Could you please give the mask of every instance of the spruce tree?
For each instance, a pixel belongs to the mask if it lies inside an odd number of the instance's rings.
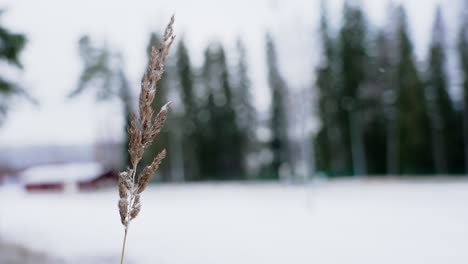
[[[115,56],[107,46],[100,46],[93,44],[91,38],[86,35],[79,38],[79,52],[83,65],[83,70],[80,75],[77,86],[69,95],[69,97],[74,97],[80,94],[86,90],[92,88],[97,100],[99,101],[103,100],[107,100],[118,94],[119,89],[117,89],[113,82],[114,80],[113,68],[111,64]]]
[[[334,51],[328,26],[328,18],[326,13],[325,2],[321,0],[321,12],[320,29],[322,45],[322,60],[316,71],[317,77],[315,85],[318,89],[317,94],[317,111],[319,121],[320,119],[321,126],[314,141],[315,147],[317,169],[324,171],[331,170],[332,166],[331,162],[332,156],[332,150],[331,143],[332,145],[331,130],[331,114],[329,114],[328,109],[330,109],[331,100],[333,96],[331,92],[333,88],[332,81],[333,83],[333,77],[331,73],[332,68],[331,65],[333,51]]]
[[[200,126],[198,120],[198,114],[197,97],[194,90],[195,89],[194,80],[194,73],[187,47],[183,39],[178,44],[175,55],[176,65],[176,72],[175,74],[183,108],[183,116],[177,119],[181,130],[175,133],[180,133],[183,164],[183,171],[190,172],[184,177],[188,180],[196,180],[201,179],[199,166],[200,166],[201,159],[199,153],[200,143],[199,145]]]
[[[280,176],[280,170],[281,166],[290,164],[288,157],[288,132],[286,100],[288,95],[286,83],[280,72],[276,48],[271,35],[267,33],[266,38],[266,53],[268,73],[268,81],[272,96],[271,109],[271,129],[272,133],[271,146],[271,151],[273,152],[272,171],[274,177],[279,178]]]
[[[361,89],[366,77],[365,70],[367,65],[366,38],[366,25],[363,13],[359,6],[350,4],[346,1],[343,11],[343,24],[340,33],[340,70],[342,77],[341,89],[340,94],[341,100],[341,110],[340,121],[343,122],[343,130],[347,139],[345,142],[346,152],[351,156],[353,171],[354,175],[361,175],[366,174],[366,163],[363,131],[361,110],[362,112]]]
[[[362,112],[363,118],[362,123],[364,131],[364,137],[366,148],[366,156],[369,175],[384,174],[388,171],[390,161],[388,155],[392,155],[388,148],[394,147],[389,144],[395,144],[395,139],[392,135],[395,123],[394,113],[395,93],[392,77],[393,69],[393,61],[389,53],[390,47],[390,39],[385,31],[380,31],[372,42],[374,46],[370,50],[369,62],[366,68],[366,80],[361,90]],[[374,154],[379,152],[379,156]]]
[[[395,78],[398,89],[397,103],[398,111],[398,123],[400,139],[400,168],[402,173],[423,173],[432,171],[432,160],[431,156],[432,150],[430,136],[430,127],[425,98],[424,87],[418,72],[414,58],[412,44],[408,34],[406,16],[403,6],[398,8],[398,26],[397,30],[398,52],[398,58],[396,68],[396,74]]]
[[[223,47],[220,46],[217,53],[217,66],[220,71],[220,76],[222,88],[222,93],[225,99],[224,105],[221,105],[221,109],[223,116],[223,122],[221,134],[226,136],[224,138],[229,142],[220,141],[220,143],[224,143],[225,148],[220,150],[220,154],[223,158],[222,162],[223,164],[223,170],[228,178],[237,179],[241,179],[245,174],[243,166],[243,134],[236,120],[238,120],[234,106],[233,93],[233,88],[230,81],[229,69],[227,63],[226,55]]]
[[[224,50],[220,44],[215,47],[210,47],[205,52],[205,61],[202,74],[208,100],[206,102],[207,117],[201,130],[202,143],[200,149],[203,160],[201,163],[203,173],[210,179],[239,179],[244,173],[242,163],[242,133],[237,124],[237,118],[234,108],[232,87],[230,81],[226,58]]]
[[[365,134],[366,152],[370,174],[382,174],[395,175],[400,172],[400,147],[399,143],[400,137],[399,128],[397,99],[399,90],[396,81],[397,63],[399,55],[397,31],[398,10],[396,6],[390,2],[387,8],[388,12],[388,19],[383,28],[379,29],[372,43],[370,62],[368,66],[368,77],[369,87],[364,90],[365,116],[366,121],[365,128]],[[379,156],[374,154],[379,152]]]
[[[203,97],[207,99],[202,102],[202,111],[200,111],[200,116],[198,133],[200,142],[199,157],[199,163],[200,169],[203,179],[215,179],[219,172],[218,159],[218,147],[216,144],[217,133],[216,128],[221,124],[217,124],[218,120],[218,110],[215,101],[216,94],[215,89],[217,85],[213,70],[215,69],[213,52],[211,48],[207,47],[204,52],[204,62],[201,71],[201,88],[203,88]]]
[[[317,165],[318,169],[334,175],[346,172],[346,152],[343,148],[344,136],[339,119],[339,78],[337,46],[336,40],[330,31],[325,1],[321,1],[321,18],[320,29],[322,45],[322,60],[316,71],[317,76],[315,86],[318,88],[316,105],[320,123],[320,129],[314,141],[315,145]]]
[[[91,89],[98,101],[103,101],[110,100],[117,98],[122,102],[123,108],[123,113],[125,117],[125,129],[128,126],[132,109],[131,91],[123,69],[123,61],[121,55],[112,51],[105,46],[100,46],[93,44],[89,36],[82,36],[79,41],[79,51],[83,64],[83,70],[79,78],[77,86],[68,96],[72,98],[79,95],[87,90]],[[127,146],[125,141],[122,147],[122,155],[124,159],[124,165],[129,165],[129,156],[127,150]]]
[[[0,24],[0,62],[6,62],[11,66],[22,69],[23,67],[20,61],[20,54],[25,46],[26,42],[26,37],[22,34],[12,32]],[[27,96],[24,90],[16,83],[9,79],[5,76],[0,75],[0,126],[2,122],[6,115],[11,98],[10,97],[14,95],[20,95]],[[0,9],[0,17],[4,11]]]
[[[463,103],[463,113],[464,143],[465,173],[468,172],[468,109],[468,10],[468,1],[465,0],[462,15],[460,30],[458,36],[458,46],[459,62],[461,70],[462,83]]]
[[[462,137],[461,130],[462,128],[456,114],[453,104],[449,95],[448,88],[446,66],[445,43],[445,30],[441,10],[438,6],[436,13],[433,29],[432,41],[429,52],[426,90],[428,109],[431,122],[431,133],[433,149],[433,157],[435,169],[437,173],[445,173],[449,172],[449,168],[455,169],[455,167],[459,167],[459,157],[463,155],[463,150],[458,147],[464,143],[459,139]]]
[[[258,144],[256,138],[257,121],[256,112],[252,99],[252,85],[249,76],[246,49],[242,41],[238,39],[237,44],[238,62],[237,60],[236,74],[232,77],[236,78],[234,93],[233,98],[235,110],[237,118],[237,125],[242,134],[241,137],[241,143],[243,162],[243,169],[248,174],[252,173],[251,168],[248,168],[248,160],[251,154],[255,152]]]

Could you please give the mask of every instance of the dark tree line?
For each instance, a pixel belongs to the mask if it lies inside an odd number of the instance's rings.
[[[365,14],[359,6],[346,2],[343,9],[342,24],[336,33],[329,25],[326,9],[322,2],[321,30],[323,53],[322,61],[317,70],[316,86],[318,91],[316,104],[321,125],[315,140],[318,169],[332,175],[389,174],[464,173],[467,167],[466,148],[467,101],[467,15],[463,14],[461,29],[458,38],[458,50],[463,86],[464,99],[452,97],[449,88],[449,73],[447,67],[447,49],[445,28],[441,9],[438,8],[434,18],[432,37],[427,57],[421,64],[416,61],[413,46],[408,29],[407,18],[403,7],[389,7],[389,21],[384,28],[372,28],[366,21]]]
[[[345,2],[341,21],[338,30],[329,23],[325,4],[321,10],[320,34],[322,43],[322,60],[316,69],[316,78],[312,87],[316,95],[314,103],[316,117],[320,124],[318,132],[313,136],[316,170],[332,176],[351,175],[462,173],[466,171],[468,143],[466,135],[468,128],[468,35],[468,18],[464,15],[460,30],[457,49],[459,57],[463,99],[452,97],[449,88],[449,70],[447,66],[447,48],[444,22],[441,10],[437,9],[434,20],[431,43],[426,57],[421,63],[416,60],[404,7],[389,7],[389,20],[383,28],[371,27],[361,6]],[[294,174],[297,152],[290,137],[291,91],[280,69],[281,61],[272,35],[265,34],[266,73],[272,101],[266,117],[261,117],[254,105],[248,65],[248,53],[241,40],[236,43],[236,61],[228,62],[226,51],[220,43],[214,43],[205,48],[203,64],[198,67],[193,65],[185,41],[181,38],[170,56],[164,77],[159,84],[155,109],[170,99],[176,100],[165,129],[149,152],[150,157],[164,146],[168,149],[168,156],[158,175],[159,180],[213,180],[279,178],[286,173]],[[102,79],[98,99],[112,91],[123,100],[126,117],[132,107],[125,76],[120,68],[107,65],[110,51],[91,52],[88,59],[82,55],[85,67],[78,90],[83,89],[89,70]],[[151,34],[148,47],[158,43],[158,35]],[[258,137],[259,127],[270,132],[267,138]]]
[[[221,180],[267,178],[277,178],[282,163],[288,162],[287,146],[286,101],[287,85],[280,72],[274,43],[271,36],[267,34],[265,42],[268,70],[267,75],[272,94],[272,110],[265,122],[260,122],[257,111],[254,105],[248,65],[248,55],[243,42],[239,39],[236,44],[236,61],[229,65],[225,50],[220,43],[212,43],[205,49],[203,63],[200,68],[192,65],[187,47],[183,39],[178,42],[174,54],[168,59],[174,63],[166,69],[167,81],[163,82],[161,89],[175,92],[177,104],[168,122],[168,141],[164,143],[169,149],[168,153],[175,157],[170,162],[177,161],[166,168],[174,174],[168,180]],[[262,125],[272,130],[271,139],[261,141],[257,136],[257,129]],[[271,159],[259,159],[260,153],[265,151],[271,153]],[[161,100],[168,100],[161,95]]]
[[[455,97],[450,90],[453,70],[447,67],[448,50],[443,16],[440,7],[435,14],[431,42],[425,59],[419,63],[416,59],[404,7],[388,8],[389,20],[385,27],[377,28],[369,24],[361,7],[346,0],[340,25],[337,29],[329,23],[326,7],[322,3],[320,29],[322,49],[322,60],[316,69],[315,80],[312,89],[315,95],[314,113],[320,127],[316,134],[310,135],[315,155],[316,170],[331,175],[465,173],[468,167],[468,106],[468,14],[463,12],[456,42],[460,79],[461,97]],[[220,43],[214,43],[205,48],[203,65],[197,67],[192,64],[190,53],[184,40],[179,40],[168,61],[166,72],[158,87],[158,94],[153,106],[157,109],[170,99],[175,101],[165,129],[148,152],[151,157],[163,147],[168,148],[168,156],[161,168],[158,179],[175,181],[190,180],[213,180],[279,178],[288,173],[294,174],[299,141],[291,138],[291,115],[295,115],[291,103],[297,101],[281,71],[281,60],[272,34],[265,34],[266,73],[271,99],[269,113],[258,113],[253,100],[253,87],[250,79],[248,52],[241,40],[236,43],[235,61],[229,61],[226,51]],[[79,40],[79,50],[83,66],[79,81],[71,96],[77,95],[92,87],[98,100],[119,99],[127,125],[130,113],[134,111],[135,96],[126,78],[122,56],[103,45],[97,45],[86,35]],[[0,59],[20,68],[19,55],[27,40],[23,35],[11,32],[0,26]],[[24,94],[20,86],[0,75],[0,119],[4,116],[11,94]],[[148,48],[158,43],[158,35],[151,33]]]

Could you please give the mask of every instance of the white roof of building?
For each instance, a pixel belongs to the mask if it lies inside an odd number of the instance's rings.
[[[63,164],[45,165],[32,167],[25,170],[21,173],[20,177],[22,182],[26,184],[60,183],[66,183],[82,181],[91,180],[99,176],[104,173],[105,169],[101,164],[97,163],[66,163],[68,164]]]

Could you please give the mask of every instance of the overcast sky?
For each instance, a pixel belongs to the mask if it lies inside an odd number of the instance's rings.
[[[150,31],[162,31],[171,14],[176,13],[176,32],[179,38],[184,38],[188,43],[194,63],[200,66],[204,47],[213,40],[221,40],[229,50],[233,49],[236,39],[239,35],[247,45],[256,105],[262,112],[268,108],[269,96],[267,88],[264,53],[264,36],[266,31],[271,31],[277,41],[282,71],[294,90],[309,87],[313,79],[314,66],[320,57],[320,45],[318,37],[319,0],[196,0],[173,0],[169,1],[151,0],[118,1],[114,0],[40,0],[1,0],[0,7],[9,9],[2,17],[2,24],[12,30],[25,33],[30,41],[21,57],[26,69],[18,78],[41,104],[33,106],[24,102],[15,103],[6,121],[0,129],[0,146],[9,145],[79,144],[96,142],[104,137],[117,141],[122,135],[120,113],[117,106],[97,105],[90,95],[74,100],[66,100],[65,96],[75,87],[81,68],[76,43],[82,34],[88,34],[112,48],[123,53],[127,73],[134,91],[138,92],[140,79],[146,60],[145,53]],[[461,0],[400,0],[407,8],[411,31],[419,61],[424,58],[431,31],[435,5],[441,2],[449,31],[448,39],[452,41],[461,8]],[[361,0],[371,23],[381,24],[386,21],[387,0]],[[335,23],[340,23],[342,0],[329,0],[328,5]]]

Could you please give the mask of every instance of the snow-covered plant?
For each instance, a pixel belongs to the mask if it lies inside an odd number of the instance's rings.
[[[128,151],[130,155],[131,167],[119,174],[119,200],[118,205],[121,221],[125,229],[124,237],[121,256],[121,264],[123,263],[127,236],[130,222],[139,214],[141,208],[140,195],[148,185],[152,177],[166,154],[165,148],[154,158],[152,162],[148,165],[137,175],[138,164],[142,159],[145,150],[153,141],[164,125],[171,102],[165,104],[155,118],[153,118],[153,113],[152,103],[156,95],[156,84],[161,79],[168,54],[175,37],[173,30],[174,16],[172,16],[170,21],[166,28],[163,39],[162,39],[158,48],[152,47],[150,62],[148,68],[143,77],[141,84],[141,90],[139,100],[139,117],[134,113],[132,116],[130,127],[128,131],[129,141]]]

